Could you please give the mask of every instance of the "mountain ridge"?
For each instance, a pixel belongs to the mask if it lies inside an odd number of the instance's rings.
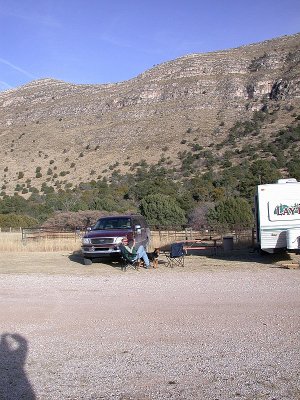
[[[122,172],[130,171],[133,165],[143,160],[151,164],[164,159],[176,169],[179,165],[178,152],[188,148],[188,143],[192,141],[205,148],[222,142],[228,136],[230,128],[239,120],[252,119],[253,113],[266,109],[271,113],[275,110],[277,118],[272,127],[266,125],[265,134],[275,129],[280,129],[292,121],[289,109],[299,112],[300,87],[299,82],[300,46],[300,33],[236,48],[206,53],[195,53],[162,63],[147,70],[127,81],[101,84],[75,84],[49,78],[33,81],[26,85],[0,93],[0,151],[1,157],[0,172],[6,193],[13,193],[17,184],[24,188],[27,184],[39,187],[46,181],[52,186],[59,181],[59,187],[110,175],[117,167]]]

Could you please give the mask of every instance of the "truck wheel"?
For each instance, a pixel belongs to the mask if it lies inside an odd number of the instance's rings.
[[[83,258],[83,264],[86,265],[91,265],[92,264],[92,260],[88,258]]]

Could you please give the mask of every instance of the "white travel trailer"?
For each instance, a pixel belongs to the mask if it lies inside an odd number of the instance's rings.
[[[291,178],[289,179],[280,179],[276,184],[265,184],[257,186],[257,193],[255,197],[256,232],[258,244],[263,251],[270,253],[285,249],[290,250],[300,250],[300,183],[295,179]]]

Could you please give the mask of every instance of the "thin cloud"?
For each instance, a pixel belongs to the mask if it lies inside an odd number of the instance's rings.
[[[0,14],[15,18],[20,19],[27,22],[46,26],[51,27],[61,27],[61,23],[60,23],[55,19],[49,15],[37,13],[32,11],[29,13],[23,12],[25,11],[13,10],[8,10],[2,9],[1,11],[0,9]]]
[[[116,47],[138,51],[145,54],[158,54],[161,52],[156,49],[148,48],[144,45],[142,46],[138,45],[140,40],[133,41],[130,39],[126,41],[125,35],[118,35],[119,30],[120,32],[120,27],[126,18],[125,14],[121,13],[113,16],[110,20],[106,21],[106,26],[103,31],[100,35],[100,40],[111,45]],[[135,39],[143,39],[139,34],[135,34]],[[148,36],[146,39],[149,40]]]
[[[102,34],[101,36],[101,40],[117,47],[128,48],[134,48],[134,46],[132,43],[126,42],[123,40],[116,37],[114,37],[111,35],[106,34]]]
[[[130,49],[146,54],[161,54],[163,51],[156,48],[147,47],[143,46],[140,46],[135,43],[129,41],[125,41],[115,36],[106,34],[103,34],[99,37],[102,41],[114,46],[121,48]]]
[[[29,72],[23,69],[18,66],[13,64],[7,60],[0,58],[0,63],[7,65],[11,68],[19,72],[28,77],[33,79],[37,79],[38,78]]]
[[[13,87],[6,82],[4,81],[0,81],[0,90],[12,89]]]

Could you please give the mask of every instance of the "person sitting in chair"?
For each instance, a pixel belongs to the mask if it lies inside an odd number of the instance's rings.
[[[150,268],[150,262],[144,247],[141,244],[136,250],[135,244],[135,240],[133,239],[127,240],[129,239],[123,239],[122,242],[121,246],[123,247],[123,252],[128,260],[133,261],[142,259],[144,262],[146,270]]]

